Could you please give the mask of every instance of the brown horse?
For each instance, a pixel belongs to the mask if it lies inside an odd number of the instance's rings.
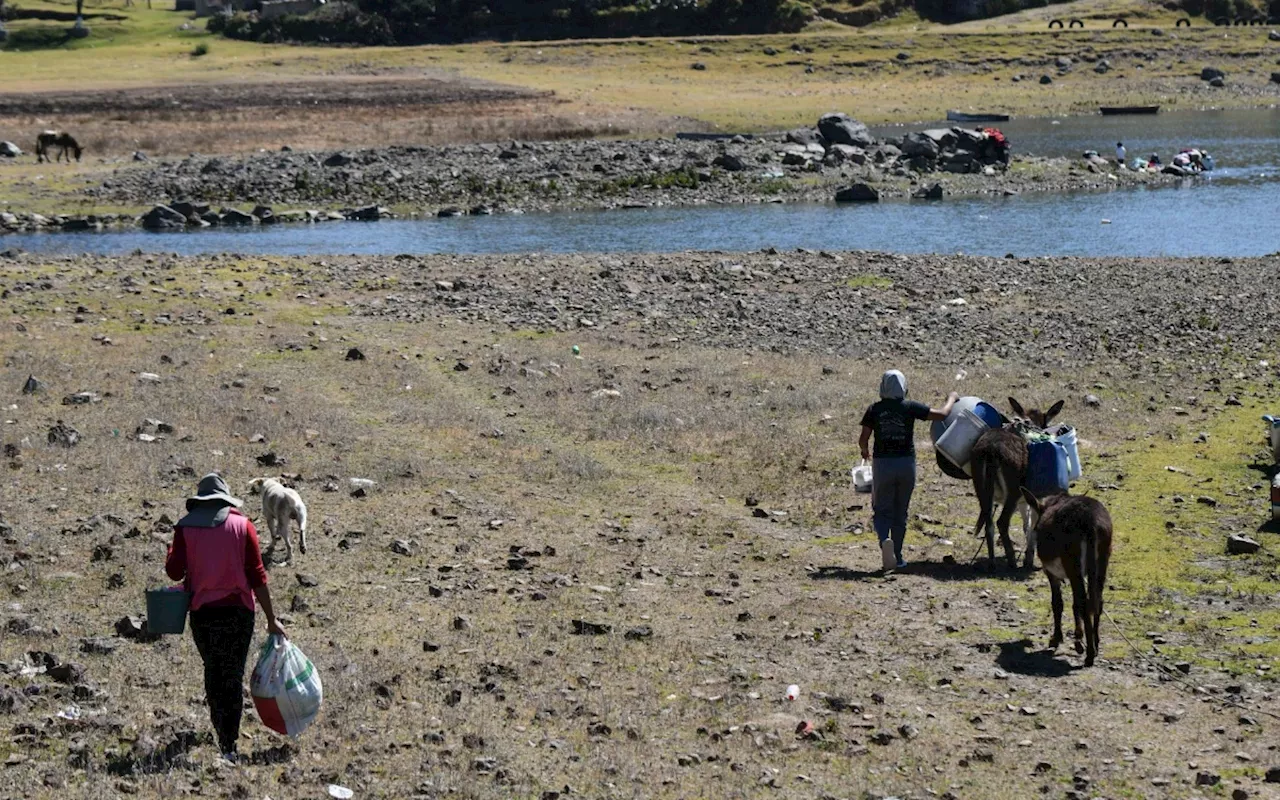
[[[72,160],[69,151],[74,154],[76,162],[80,161],[83,149],[74,137],[67,132],[47,130],[41,132],[37,138],[36,151],[38,162],[54,160],[61,160],[65,154],[68,164]],[[56,159],[50,159],[50,152],[53,147],[58,147],[59,151]]]

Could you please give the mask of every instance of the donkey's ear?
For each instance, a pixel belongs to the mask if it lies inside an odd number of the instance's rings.
[[[1060,400],[1053,404],[1046,413],[1044,418],[1047,425],[1051,419],[1059,414],[1065,405],[1065,400]]]
[[[1021,486],[1020,489],[1022,496],[1029,506],[1038,514],[1043,514],[1043,507],[1034,494],[1025,486]]]
[[[1010,396],[1008,400],[1011,408],[1015,415],[1019,417],[1025,418],[1026,416],[1024,409],[1016,399]]]

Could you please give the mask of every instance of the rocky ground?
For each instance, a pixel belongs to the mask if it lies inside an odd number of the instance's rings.
[[[909,134],[892,140],[876,140],[857,122],[844,118],[828,127],[829,138],[817,129],[801,129],[782,135],[717,141],[668,140],[527,142],[431,148],[394,148],[328,152],[283,152],[244,157],[192,156],[180,161],[126,166],[80,190],[80,196],[105,205],[185,204],[172,224],[254,224],[260,221],[320,221],[331,218],[376,218],[393,213],[447,215],[681,204],[828,201],[854,186],[853,199],[986,194],[1107,189],[1171,181],[1169,176],[1113,170],[1083,161],[1015,156],[1009,168],[978,151],[972,130],[952,129]],[[0,218],[0,225],[12,230],[51,227],[78,229],[132,221],[117,215],[33,215],[10,212]],[[147,224],[162,223],[173,215],[159,213]],[[218,210],[243,206],[238,214]],[[257,206],[270,213],[248,213]]]
[[[0,757],[13,796],[324,796],[333,783],[361,798],[775,796],[789,798],[1269,798],[1279,796],[1280,542],[1271,526],[1260,412],[1274,411],[1276,295],[1268,290],[1278,259],[984,259],[852,253],[765,252],[636,256],[321,258],[0,258],[4,462],[0,714],[8,731]],[[1049,605],[1042,575],[972,569],[974,502],[963,484],[940,477],[924,439],[905,571],[878,574],[866,500],[847,488],[860,413],[887,365],[906,369],[921,400],[960,391],[1039,405],[1061,397],[1083,440],[1084,489],[1108,504],[1118,531],[1099,666],[1083,670],[1072,652],[1045,653]],[[277,739],[247,714],[241,768],[218,767],[208,738],[196,652],[186,636],[150,641],[135,629],[145,586],[157,584],[170,522],[201,472],[221,468],[237,492],[256,475],[286,473],[310,506],[309,554],[272,567],[272,586],[294,638],[319,667],[326,693],[322,719],[295,743]],[[1223,540],[1235,532],[1254,538],[1259,552],[1226,556]]]

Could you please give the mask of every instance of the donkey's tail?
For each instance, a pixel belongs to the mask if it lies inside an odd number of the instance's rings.
[[[980,537],[984,535],[984,528],[992,521],[993,513],[995,484],[998,479],[998,464],[993,460],[984,459],[979,463],[974,463],[974,476],[975,490],[980,506],[980,515],[973,535]]]

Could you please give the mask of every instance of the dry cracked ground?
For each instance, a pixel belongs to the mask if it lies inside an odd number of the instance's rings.
[[[1279,798],[1280,540],[1268,525],[1270,460],[1259,415],[1276,408],[1276,260],[1032,260],[774,252],[594,257],[318,259],[0,257],[4,471],[0,750],[6,797],[324,797],[329,783],[351,788],[355,797]],[[915,397],[934,401],[950,390],[1041,405],[1062,397],[1084,441],[1085,490],[1109,505],[1118,529],[1100,662],[1085,670],[1073,652],[1048,653],[1048,590],[1042,574],[971,567],[976,504],[966,486],[939,474],[924,434],[906,571],[878,574],[866,500],[848,487],[860,415],[886,366],[907,370]],[[272,588],[296,643],[316,662],[326,687],[323,715],[296,743],[275,737],[247,710],[241,767],[216,766],[190,637],[139,638],[122,619],[143,613],[143,588],[159,584],[170,525],[200,474],[217,468],[238,491],[256,475],[287,474],[310,505],[310,552],[271,569]],[[1261,543],[1259,553],[1226,555],[1225,537],[1241,532]]]

